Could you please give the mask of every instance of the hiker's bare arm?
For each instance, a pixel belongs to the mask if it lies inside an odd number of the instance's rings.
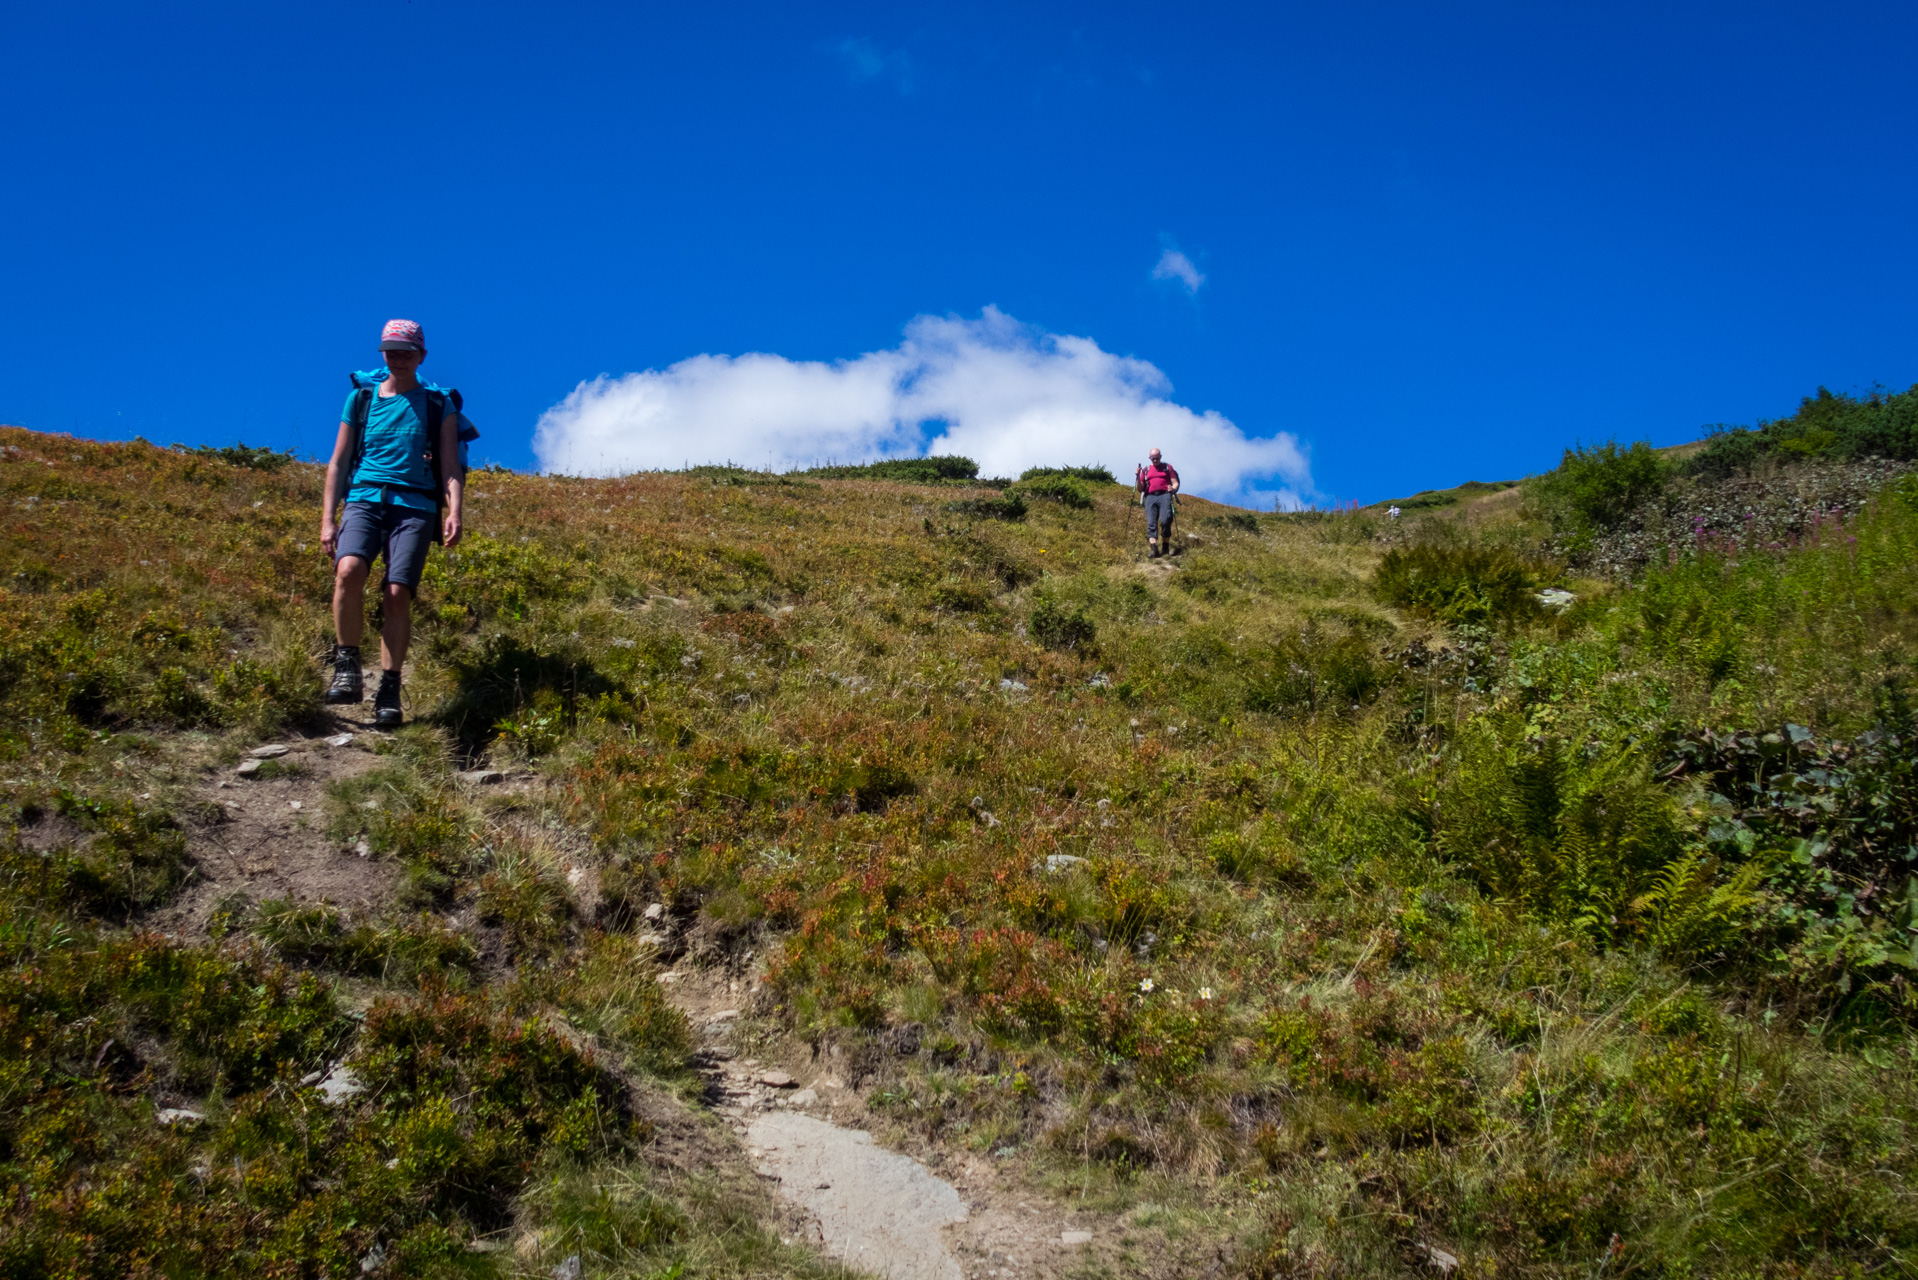
[[[323,493],[320,541],[328,556],[334,555],[337,545],[339,532],[336,522],[336,514],[339,503],[343,500],[348,478],[345,474],[353,429],[344,420],[340,425],[335,448],[328,465]]]
[[[450,550],[458,544],[462,533],[464,477],[459,446],[459,413],[451,412],[443,415],[441,439],[439,443],[439,456],[446,460],[442,468],[446,497],[442,531],[443,545]]]

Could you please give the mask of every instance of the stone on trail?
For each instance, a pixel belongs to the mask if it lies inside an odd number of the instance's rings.
[[[251,777],[258,773],[264,762],[258,759],[246,759],[238,766],[237,773],[243,777]]]
[[[343,747],[351,744],[355,735],[351,733],[341,733],[324,739],[325,744],[330,747]]]
[[[278,758],[289,754],[290,749],[286,744],[275,743],[263,745],[252,750],[249,754],[255,759],[263,760]]]
[[[1090,1231],[1064,1231],[1061,1237],[1061,1244],[1068,1246],[1089,1244],[1093,1237]]]
[[[778,1193],[818,1219],[826,1250],[854,1269],[887,1280],[964,1280],[964,1273],[947,1248],[939,1228],[968,1219],[958,1191],[914,1159],[877,1147],[869,1133],[841,1128],[792,1111],[770,1111],[755,1117],[747,1134],[750,1145],[760,1148],[759,1171],[778,1179]]]
[[[365,1086],[353,1072],[343,1064],[333,1068],[329,1074],[319,1081],[317,1086],[323,1102],[330,1106],[339,1104],[365,1090]]]
[[[797,1083],[794,1077],[784,1071],[775,1069],[762,1072],[756,1077],[758,1083],[774,1088],[784,1089],[793,1087]]]

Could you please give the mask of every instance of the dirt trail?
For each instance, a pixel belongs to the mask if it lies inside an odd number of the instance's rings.
[[[703,1044],[699,1059],[708,1081],[707,1099],[741,1139],[756,1169],[805,1220],[807,1236],[824,1251],[884,1280],[969,1280],[973,1277],[1050,1277],[1064,1275],[1118,1245],[1121,1225],[1112,1217],[1063,1206],[1004,1172],[993,1160],[969,1153],[929,1150],[923,1160],[881,1147],[861,1125],[870,1121],[862,1095],[844,1084],[831,1060],[814,1060],[804,1045],[774,1043],[747,1057],[741,1019],[757,988],[756,976],[738,980],[685,962],[661,976],[672,1001],[685,1013]]]
[[[203,936],[218,903],[239,892],[254,901],[282,897],[305,903],[327,902],[353,912],[371,912],[390,900],[399,871],[394,865],[327,838],[324,799],[328,783],[364,772],[376,764],[370,702],[363,715],[331,716],[332,723],[308,736],[290,731],[256,747],[284,746],[287,752],[259,762],[261,771],[248,777],[231,765],[213,769],[197,794],[211,803],[187,827],[194,872],[183,893],[150,920],[156,928],[181,936]]]

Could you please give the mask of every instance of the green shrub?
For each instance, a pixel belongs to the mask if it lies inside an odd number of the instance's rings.
[[[835,479],[869,479],[926,484],[974,481],[978,473],[978,464],[970,459],[958,456],[934,456],[923,458],[886,459],[865,464],[819,466],[801,472],[807,476]]]
[[[248,446],[241,442],[230,446],[190,446],[175,444],[172,449],[197,458],[219,461],[234,466],[275,473],[298,459],[293,452],[276,450],[266,447]]]
[[[1673,793],[1655,782],[1642,755],[1632,749],[1597,747],[1481,722],[1461,748],[1456,765],[1433,805],[1438,848],[1473,875],[1489,894],[1577,930],[1603,946],[1643,941],[1679,962],[1704,959],[1730,945],[1759,902],[1756,890],[1765,868],[1756,863],[1726,871],[1690,830]]]
[[[91,915],[122,918],[165,902],[186,878],[189,864],[185,836],[172,814],[123,801],[105,800],[62,791],[54,795],[49,809],[77,826],[84,835],[80,840],[36,854],[14,845],[0,850],[0,866],[24,884],[36,884],[51,904],[64,904]],[[23,816],[31,820],[46,812],[39,804],[24,805]]]
[[[932,608],[951,613],[977,613],[989,610],[992,603],[992,595],[977,584],[963,579],[938,583],[928,595],[928,603]]]
[[[1664,488],[1670,469],[1645,440],[1623,449],[1613,440],[1602,445],[1566,449],[1558,469],[1527,481],[1527,488],[1559,532],[1575,534],[1617,528],[1641,504]]]
[[[946,504],[945,510],[952,513],[971,517],[1015,522],[1024,521],[1029,511],[1023,496],[1016,493],[1008,493],[1002,497],[962,500]]]
[[[1720,478],[1746,470],[1763,459],[1788,460],[1824,456],[1843,458],[1876,456],[1907,460],[1918,457],[1918,385],[1899,394],[1874,391],[1861,400],[1820,387],[1815,396],[1805,397],[1792,416],[1761,422],[1755,430],[1741,427],[1714,430],[1705,448],[1684,464],[1686,472],[1708,478]]]
[[[1541,573],[1508,548],[1423,543],[1387,551],[1374,573],[1374,590],[1381,600],[1417,614],[1454,624],[1484,625],[1495,620],[1523,619],[1542,612],[1535,597]]]
[[[1390,670],[1376,658],[1360,635],[1327,636],[1308,630],[1246,651],[1247,680],[1244,704],[1247,710],[1269,713],[1339,711],[1371,702],[1392,676]]]
[[[1031,636],[1047,649],[1068,651],[1090,646],[1096,635],[1096,625],[1082,606],[1070,610],[1051,600],[1042,598],[1034,605],[1027,624]]]
[[[1055,501],[1075,510],[1091,509],[1092,503],[1091,493],[1082,481],[1068,476],[1053,474],[1020,481],[1007,491],[1008,496],[1021,495],[1032,498]]]
[[[1070,478],[1093,483],[1114,484],[1118,482],[1109,469],[1102,466],[1061,467],[1035,467],[1026,469],[1018,478],[1021,482],[1050,477]]]
[[[302,906],[286,899],[274,899],[261,903],[251,930],[285,958],[364,976],[400,981],[451,969],[474,970],[479,957],[471,942],[426,913],[396,925],[381,927],[364,920],[350,923],[338,909],[326,904]]]

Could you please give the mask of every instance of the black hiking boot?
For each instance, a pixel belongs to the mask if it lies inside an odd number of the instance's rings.
[[[380,684],[374,698],[375,727],[386,729],[399,727],[403,722],[400,672],[383,669]]]
[[[358,704],[364,699],[363,680],[359,650],[357,646],[336,645],[333,658],[335,675],[324,696],[324,702],[329,705]]]

